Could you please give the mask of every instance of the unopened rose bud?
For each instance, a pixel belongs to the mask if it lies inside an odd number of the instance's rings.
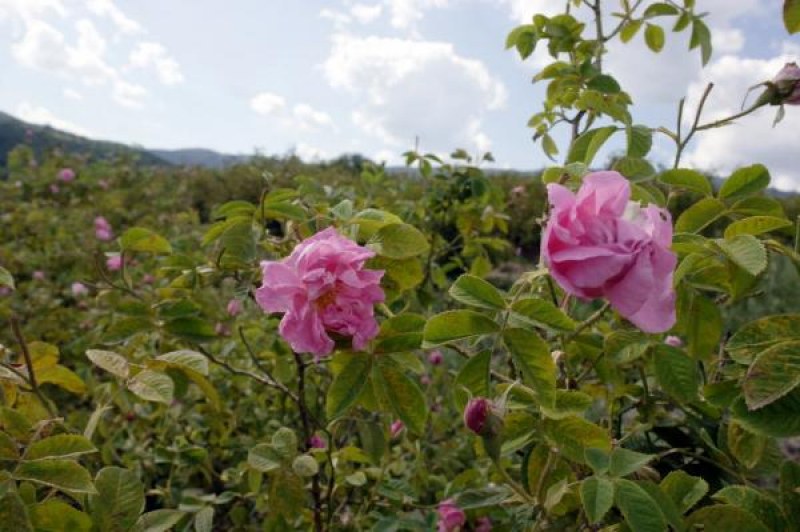
[[[438,520],[437,532],[455,532],[462,529],[466,522],[466,516],[464,511],[456,505],[454,500],[448,499],[441,502],[437,508]]]
[[[405,427],[404,423],[400,420],[395,420],[391,425],[390,430],[391,438],[395,438],[403,431]]]
[[[475,532],[492,532],[492,524],[491,520],[488,516],[484,516],[479,518],[475,522],[475,529],[474,527]]]
[[[308,443],[308,447],[311,449],[326,449],[326,444],[325,440],[318,435],[314,434],[309,438]]]
[[[108,258],[106,262],[106,266],[109,271],[117,271],[121,270],[123,264],[121,255],[115,255]]]
[[[153,275],[149,274],[145,274],[142,279],[142,281],[146,284],[154,284],[155,282],[155,278]]]
[[[443,361],[443,356],[440,350],[434,350],[428,355],[428,359],[429,363],[435,366],[440,365]]]
[[[676,336],[670,335],[665,338],[664,343],[667,345],[677,348],[682,347],[683,343],[680,338]]]
[[[777,89],[778,97],[781,104],[796,105],[800,105],[800,66],[793,62],[785,65],[778,73],[772,82]]]
[[[32,277],[34,280],[39,281],[44,281],[46,278],[45,272],[41,271],[38,270],[33,272]]]
[[[482,397],[475,397],[470,400],[464,410],[464,423],[470,430],[479,435],[483,434],[484,430],[487,426],[487,421],[491,411],[491,403],[489,399]]]
[[[425,386],[429,386],[431,383],[431,378],[427,374],[423,374],[420,378],[420,383]]]
[[[74,297],[81,297],[86,295],[89,293],[89,289],[82,283],[78,282],[74,282],[71,286],[71,290]]]
[[[238,299],[233,299],[228,302],[227,307],[227,311],[230,316],[234,317],[238,315],[242,312],[243,308],[242,301]]]

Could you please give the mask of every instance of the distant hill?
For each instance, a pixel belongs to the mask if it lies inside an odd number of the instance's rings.
[[[30,142],[35,152],[40,153],[59,147],[66,152],[88,154],[93,158],[104,159],[124,154],[134,154],[142,164],[153,165],[200,166],[210,168],[223,168],[249,160],[250,156],[225,154],[205,149],[151,150],[137,146],[92,139],[56,129],[50,126],[32,124],[0,111],[0,167],[5,167],[7,153],[18,145],[25,142],[29,131],[33,133]]]

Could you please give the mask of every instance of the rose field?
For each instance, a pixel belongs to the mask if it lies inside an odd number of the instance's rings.
[[[258,155],[219,166],[162,163],[135,150],[98,152],[82,138],[27,123],[0,166],[0,532],[55,531],[373,530],[378,531],[800,531],[800,195],[778,189],[769,164],[757,159],[720,173],[700,169],[694,145],[720,129],[765,142],[739,123],[764,123],[800,148],[800,136],[789,122],[800,112],[800,66],[784,59],[767,80],[754,75],[740,93],[724,94],[712,79],[671,104],[669,123],[650,123],[608,64],[625,47],[645,49],[656,67],[669,39],[685,38],[698,66],[710,63],[718,42],[702,0],[561,0],[558,13],[540,13],[494,38],[545,93],[530,109],[517,109],[539,171],[498,170],[489,151],[454,148],[450,154],[413,148],[394,167],[356,154],[312,162],[295,155]],[[789,39],[800,33],[800,0],[773,1],[761,8]],[[732,99],[737,107],[710,111],[716,97]],[[799,180],[797,150],[789,178]]]

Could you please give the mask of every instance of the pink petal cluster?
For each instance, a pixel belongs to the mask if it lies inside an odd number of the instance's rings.
[[[670,335],[665,338],[664,342],[665,344],[670,346],[679,348],[683,346],[683,342],[682,341],[679,337],[671,335]]]
[[[323,438],[316,434],[313,434],[309,439],[307,444],[310,449],[325,449],[327,446],[326,442]]]
[[[788,63],[781,69],[773,80],[773,82],[778,88],[783,98],[782,103],[792,105],[800,105],[800,66],[794,63]]]
[[[379,328],[374,316],[374,304],[384,300],[384,293],[380,286],[383,271],[363,269],[365,263],[375,253],[342,236],[333,228],[329,228],[298,244],[288,258],[281,261],[262,261],[262,285],[255,292],[256,301],[265,312],[284,312],[279,331],[295,352],[313,354],[317,357],[327,356],[334,350],[334,342],[329,333],[352,338],[353,349],[361,350],[377,335]]]
[[[32,276],[33,280],[39,281],[43,281],[46,280],[46,275],[43,271],[39,270],[33,272]]]
[[[491,520],[488,516],[484,516],[479,518],[475,522],[474,532],[492,532],[492,524]]]
[[[95,233],[96,238],[101,241],[109,241],[113,239],[113,230],[109,222],[102,216],[97,216],[94,221],[94,225]]]
[[[57,179],[63,182],[68,183],[74,181],[76,174],[74,170],[70,168],[64,168],[59,171],[57,175]]]
[[[566,292],[582,299],[607,298],[615,310],[645,332],[659,333],[670,329],[675,323],[675,293],[671,284],[677,260],[671,249],[672,227],[670,213],[652,204],[645,207],[630,201],[630,183],[617,172],[607,171],[587,174],[577,194],[558,184],[548,184],[548,195],[551,208],[550,217],[543,236],[541,253],[552,276]]]
[[[430,352],[428,356],[428,360],[431,365],[437,366],[443,363],[443,353],[439,350],[435,350]]]
[[[74,297],[81,297],[86,295],[89,293],[89,289],[81,282],[74,282],[71,286],[71,291]]]
[[[117,271],[121,270],[123,263],[121,255],[113,255],[106,260],[106,266],[109,271]]]
[[[396,420],[392,422],[390,428],[390,432],[391,438],[395,438],[399,436],[399,434],[403,431],[405,427],[404,423],[400,420]]]
[[[438,517],[438,532],[457,532],[466,524],[466,516],[463,510],[457,506],[452,499],[447,499],[439,503],[437,511]]]
[[[243,309],[243,305],[241,300],[233,298],[229,301],[226,309],[229,316],[233,317],[237,316],[241,313]]]

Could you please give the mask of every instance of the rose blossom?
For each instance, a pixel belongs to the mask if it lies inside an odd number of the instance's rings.
[[[241,313],[243,309],[242,301],[238,299],[231,299],[227,305],[227,312],[231,317],[235,317]]]
[[[309,438],[308,443],[308,447],[311,449],[326,449],[326,443],[324,439],[318,435],[314,434]]]
[[[466,524],[466,516],[463,510],[458,507],[452,499],[448,499],[440,502],[437,510],[438,516],[438,532],[454,532],[459,530]]]
[[[113,231],[111,226],[109,222],[102,216],[97,216],[94,221],[94,225],[95,233],[97,239],[103,241],[109,241],[113,239]]]
[[[40,281],[44,281],[46,278],[46,274],[42,271],[38,270],[33,272],[32,276],[33,280]]]
[[[365,269],[364,264],[375,253],[344,237],[331,227],[301,242],[285,260],[262,262],[262,286],[256,290],[256,301],[265,312],[284,312],[279,331],[295,352],[312,353],[317,357],[330,355],[335,345],[330,333],[352,338],[352,345],[355,350],[362,350],[370,340],[377,335],[379,328],[373,314],[373,305],[384,300],[384,294],[379,282],[385,272]]]
[[[670,249],[672,234],[671,216],[667,211],[654,205],[643,207],[630,200],[630,183],[617,172],[605,171],[586,175],[577,194],[558,184],[548,184],[548,197],[552,208],[542,241],[542,256],[553,277],[566,292],[582,299],[607,298],[615,310],[645,332],[658,333],[668,330],[675,322],[675,293],[672,287],[673,272],[676,265],[676,256]]]
[[[392,438],[396,438],[403,430],[405,427],[404,423],[400,420],[395,420],[390,427],[390,434]]]
[[[80,282],[74,282],[71,286],[71,290],[74,297],[81,297],[87,295],[89,292],[88,288],[84,284]]]
[[[106,262],[106,266],[109,271],[119,271],[122,267],[122,255],[114,255],[109,257]]]
[[[785,65],[778,73],[772,82],[777,87],[782,99],[781,103],[792,105],[800,105],[800,66],[793,62]]]
[[[58,194],[60,190],[60,188],[57,184],[53,183],[54,184],[50,184],[49,189],[52,194]]]
[[[492,524],[491,520],[488,516],[484,516],[479,518],[475,521],[475,529],[474,527],[475,532],[491,532],[492,528]]]
[[[63,182],[67,183],[71,182],[75,179],[76,175],[75,171],[70,168],[64,168],[59,171],[57,175],[57,179]]]
[[[441,364],[443,360],[443,356],[440,350],[433,350],[428,356],[428,360],[431,365],[437,366]]]
[[[683,344],[680,338],[676,336],[670,335],[665,338],[664,343],[667,345],[674,347],[682,347]]]

